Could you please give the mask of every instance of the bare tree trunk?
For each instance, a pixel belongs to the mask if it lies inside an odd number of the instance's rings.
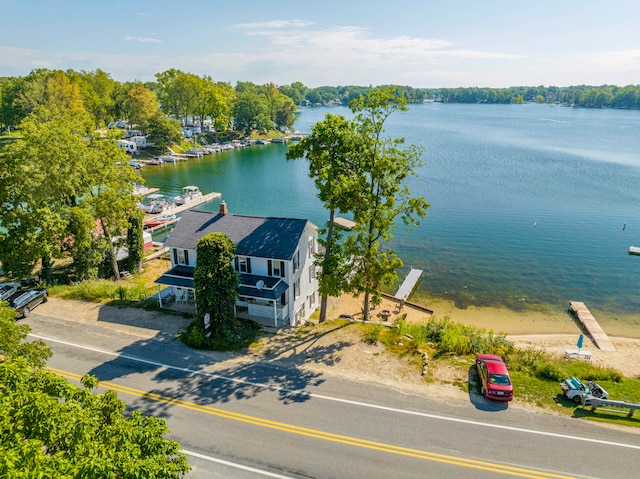
[[[117,262],[116,253],[110,233],[106,227],[103,220],[101,218],[101,224],[104,236],[107,242],[110,253],[110,259],[113,273],[116,281],[120,279],[118,263]]]
[[[369,304],[369,297],[370,295],[368,290],[366,290],[364,295],[363,310],[363,321],[365,321],[369,319],[369,311],[370,313]]]
[[[334,223],[334,217],[335,213],[333,209],[330,211],[330,215],[327,233],[327,239],[326,244],[327,246],[325,250],[324,260],[326,264],[330,257]],[[328,298],[326,294],[321,296],[321,300],[319,322],[323,322],[326,320],[327,312],[327,308]]]

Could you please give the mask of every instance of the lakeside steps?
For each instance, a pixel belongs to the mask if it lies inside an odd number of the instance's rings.
[[[581,325],[598,348],[603,351],[614,351],[616,350],[609,338],[583,302],[570,301],[569,312],[579,321]]]

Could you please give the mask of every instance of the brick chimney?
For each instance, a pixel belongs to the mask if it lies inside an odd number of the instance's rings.
[[[229,212],[228,211],[227,205],[225,201],[221,201],[220,205],[219,214],[221,215],[225,215]]]

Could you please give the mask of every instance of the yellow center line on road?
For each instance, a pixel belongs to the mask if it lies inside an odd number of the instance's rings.
[[[107,381],[99,381],[99,387],[132,396],[176,406],[194,411],[258,426],[327,441],[420,459],[514,476],[535,479],[572,479],[570,476],[506,465],[441,454],[372,441],[327,432],[275,421],[217,408],[155,393],[137,389]],[[80,381],[82,375],[50,367],[48,369],[58,375],[71,380]]]

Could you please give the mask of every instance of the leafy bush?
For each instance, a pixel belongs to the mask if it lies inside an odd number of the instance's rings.
[[[247,347],[256,340],[261,331],[261,326],[253,321],[238,319],[237,323],[237,327],[232,330],[225,330],[217,336],[212,335],[208,337],[201,320],[194,320],[188,327],[186,331],[180,335],[181,341],[186,345],[195,349],[211,350],[218,351],[233,351]]]
[[[465,355],[483,353],[489,353],[504,356],[514,349],[513,344],[507,340],[503,333],[496,334],[492,331],[487,332],[484,328],[479,328],[451,322],[446,316],[442,321],[432,317],[425,324],[419,326],[424,330],[419,333],[417,331],[412,334],[414,338],[418,337],[423,338],[434,344],[438,354],[448,354]]]
[[[195,349],[205,349],[204,347],[206,338],[206,334],[204,329],[198,321],[193,321],[188,327],[186,331],[180,335],[181,341],[186,345]]]
[[[380,339],[381,334],[384,326],[380,324],[369,324],[365,326],[365,331],[363,337],[363,341],[369,344],[376,344]]]

